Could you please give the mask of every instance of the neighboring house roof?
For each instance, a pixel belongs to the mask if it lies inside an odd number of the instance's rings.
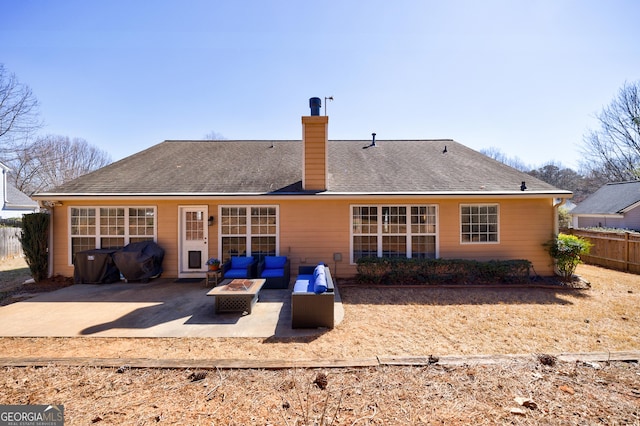
[[[109,195],[303,194],[310,193],[302,190],[303,146],[302,141],[166,141],[34,197]],[[525,180],[528,192],[567,196],[572,194],[494,160],[453,140],[376,140],[376,147],[366,140],[330,140],[328,146],[327,194],[357,194],[492,193],[521,193],[520,186]]]
[[[28,196],[10,184],[6,184],[6,201],[5,208],[26,210],[35,209],[38,207],[37,202],[33,200]]]
[[[0,198],[5,198],[0,200],[0,210],[34,210],[38,208],[38,203],[9,183],[7,181],[7,173],[10,170],[8,166],[0,162],[0,179],[3,179],[0,183]],[[4,194],[2,189],[4,186]]]
[[[625,182],[609,183],[600,188],[594,193],[587,198],[571,211],[571,215],[595,215],[617,215],[622,214],[640,204],[640,181]]]

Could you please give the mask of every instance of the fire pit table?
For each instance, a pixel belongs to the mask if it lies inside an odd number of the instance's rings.
[[[245,312],[250,315],[253,306],[258,300],[258,295],[260,290],[265,283],[266,279],[227,279],[222,281],[220,285],[210,290],[206,295],[215,297],[215,313],[228,312]]]

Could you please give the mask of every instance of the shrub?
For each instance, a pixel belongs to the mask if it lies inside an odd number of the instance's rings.
[[[368,257],[357,260],[357,278],[360,283],[399,285],[418,285],[479,283],[483,284],[498,283],[521,283],[528,282],[531,264],[528,260],[494,260],[486,262],[460,259],[432,259],[386,258]]]
[[[368,257],[364,257],[357,260],[357,277],[358,281],[377,284],[381,283],[391,270],[390,263],[391,259],[387,258]]]
[[[555,262],[555,265],[563,280],[570,281],[578,265],[582,263],[581,256],[589,253],[592,245],[589,241],[577,236],[560,233],[555,239],[547,243],[549,253]]]
[[[570,213],[566,206],[562,206],[558,208],[558,213],[559,227],[562,228],[568,228],[571,226],[571,222],[572,222]]]
[[[45,213],[32,213],[23,216],[22,231],[20,239],[26,261],[30,269],[33,279],[37,282],[48,276],[48,240],[49,214]]]

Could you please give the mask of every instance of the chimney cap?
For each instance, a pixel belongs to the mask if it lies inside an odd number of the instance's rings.
[[[321,100],[319,97],[313,97],[309,99],[309,104],[311,111],[311,116],[320,116]]]

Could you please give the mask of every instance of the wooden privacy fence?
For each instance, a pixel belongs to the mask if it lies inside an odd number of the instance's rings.
[[[6,227],[0,226],[0,259],[5,259],[5,258],[21,256],[23,253],[21,244],[19,240],[18,236],[21,231],[21,228],[15,227]]]
[[[578,229],[570,229],[568,233],[587,239],[593,244],[589,255],[582,256],[582,260],[586,263],[637,274],[640,273],[640,233],[602,231]]]

